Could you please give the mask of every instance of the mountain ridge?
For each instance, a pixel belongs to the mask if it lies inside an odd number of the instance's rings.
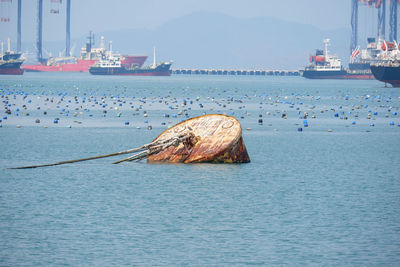
[[[173,67],[198,68],[220,68],[299,69],[308,64],[308,57],[313,53],[315,49],[323,47],[322,39],[327,38],[331,39],[331,45],[330,50],[332,54],[337,54],[344,63],[348,62],[350,30],[345,28],[333,30],[322,30],[311,25],[291,22],[270,17],[239,18],[219,13],[209,12],[195,12],[169,21],[154,29],[132,29],[126,28],[118,30],[99,32],[96,36],[104,36],[106,40],[113,40],[113,49],[124,54],[146,54],[151,59],[153,46],[157,47],[157,59],[174,61]],[[48,50],[62,51],[65,41],[56,41],[43,43]],[[73,38],[71,43],[76,43],[79,48],[85,43],[87,37],[83,36],[79,38]],[[75,54],[80,53],[78,48]]]

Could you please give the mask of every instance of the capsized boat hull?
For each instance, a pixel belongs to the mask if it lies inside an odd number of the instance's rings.
[[[194,134],[196,141],[192,146],[188,146],[182,143],[176,146],[171,146],[164,150],[156,154],[149,156],[147,160],[150,163],[162,162],[175,163],[249,163],[250,159],[242,137],[242,130],[239,121],[233,117],[225,115],[214,114],[197,117],[184,121],[162,132],[154,141],[168,139],[172,137],[186,132]]]

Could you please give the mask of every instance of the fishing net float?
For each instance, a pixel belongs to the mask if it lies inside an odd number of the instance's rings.
[[[23,169],[54,166],[116,156],[138,152],[130,157],[113,162],[113,164],[117,164],[130,161],[138,161],[147,158],[147,163],[159,163],[157,162],[169,163],[249,163],[250,159],[242,137],[242,129],[239,121],[233,117],[225,115],[214,114],[192,118],[177,124],[163,132],[150,143],[139,147],[109,154],[48,164],[27,166],[10,168],[11,169]]]

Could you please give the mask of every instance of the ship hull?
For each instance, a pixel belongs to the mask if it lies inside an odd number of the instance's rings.
[[[122,67],[93,67],[93,66],[89,68],[89,72],[93,75],[107,75],[130,76],[170,76],[170,64],[163,64],[161,65],[160,65],[155,68],[139,68],[129,69]]]
[[[4,64],[0,65],[0,74],[3,75],[22,75],[24,72],[24,70],[20,67],[22,63],[2,63]]]
[[[344,78],[347,74],[347,72],[343,70],[337,71],[329,71],[331,70],[325,71],[305,70],[304,69],[303,76],[304,77],[310,79],[344,79]]]
[[[25,71],[30,72],[89,72],[89,68],[97,61],[95,60],[84,60],[80,59],[75,63],[63,63],[55,65],[49,65],[51,66],[39,64],[35,65],[24,65]],[[144,63],[148,56],[124,56],[124,58],[121,62],[121,66],[132,67],[136,66],[141,67]]]
[[[371,73],[366,73],[348,72],[344,70],[338,71],[319,71],[305,70],[303,73],[303,77],[310,79],[337,79],[358,80],[371,80],[375,79],[373,74]]]
[[[375,78],[373,74],[372,73],[368,74],[349,73],[347,73],[344,77],[343,79],[353,80],[374,80]]]
[[[24,72],[24,70],[19,68],[0,68],[0,74],[3,75],[22,75]]]
[[[400,87],[400,66],[371,66],[371,70],[376,79],[383,82],[391,84],[394,87]]]

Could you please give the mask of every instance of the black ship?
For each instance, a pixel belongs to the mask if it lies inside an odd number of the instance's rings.
[[[400,62],[389,62],[387,63],[371,64],[370,68],[375,78],[380,81],[387,83],[391,84],[394,87],[400,87]]]
[[[0,74],[13,75],[22,75],[24,71],[21,68],[21,64],[22,64],[24,60],[22,57],[22,53],[20,53],[14,52],[10,50],[10,41],[8,41],[8,49],[6,52],[2,52],[0,55]]]
[[[330,40],[325,38],[324,43],[324,51],[317,49],[315,55],[310,57],[311,64],[304,69],[302,76],[306,78],[313,79],[341,79],[348,73],[342,68],[340,60],[334,55],[329,55],[328,51],[328,47]]]
[[[382,51],[379,55],[380,60],[370,65],[371,70],[375,78],[380,81],[391,84],[394,87],[400,87],[400,45],[395,41],[391,42],[383,41],[382,47]]]

